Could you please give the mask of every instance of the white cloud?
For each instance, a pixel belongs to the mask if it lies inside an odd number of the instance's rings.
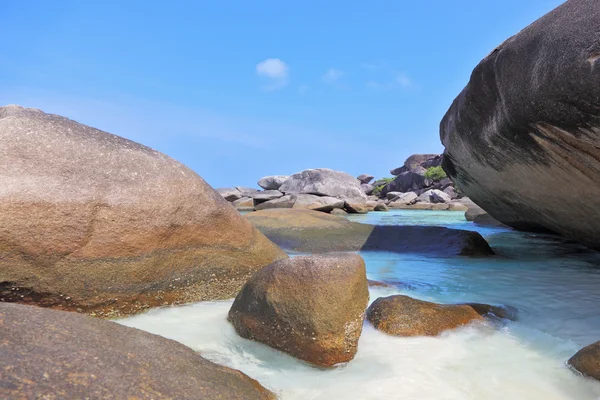
[[[396,77],[396,82],[401,86],[406,88],[407,87],[411,86],[411,82],[412,83],[410,79],[407,75],[403,73],[399,73]]]
[[[262,88],[269,91],[280,89],[287,85],[288,80],[289,68],[287,64],[278,58],[270,58],[261,62],[256,65],[256,71],[257,75],[267,78],[270,82],[269,84]]]
[[[343,75],[343,71],[334,68],[330,68],[322,77],[323,82],[330,84],[331,84],[337,81]]]
[[[286,63],[277,58],[271,58],[261,62],[257,64],[256,68],[257,74],[263,76],[275,79],[279,79],[286,78],[288,74],[288,67]]]

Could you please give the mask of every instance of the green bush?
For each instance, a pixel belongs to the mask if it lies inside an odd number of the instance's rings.
[[[374,196],[378,196],[380,195],[382,190],[388,183],[393,181],[396,178],[391,177],[387,178],[382,178],[374,182],[378,184],[377,185],[371,194]]]
[[[440,165],[435,167],[431,167],[427,169],[425,173],[425,177],[434,181],[438,181],[443,179],[447,177],[447,175]]]

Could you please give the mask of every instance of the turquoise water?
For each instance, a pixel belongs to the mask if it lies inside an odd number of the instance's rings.
[[[394,288],[371,288],[371,301],[380,296],[398,293],[443,303],[474,302],[511,305],[519,310],[519,321],[466,327],[435,338],[399,338],[388,336],[365,324],[356,358],[349,364],[327,371],[317,369],[258,343],[239,338],[225,319],[232,301],[212,302],[155,310],[119,322],[177,340],[197,350],[212,360],[241,370],[258,380],[284,399],[377,399],[486,400],[499,399],[549,400],[556,399],[596,400],[600,398],[600,383],[575,375],[565,365],[565,361],[581,347],[600,339],[600,253],[590,251],[581,246],[552,236],[521,233],[501,228],[483,228],[466,221],[462,212],[401,210],[367,215],[349,215],[349,219],[362,223],[432,225],[480,231],[498,255],[493,257],[473,259],[460,257],[434,258],[421,255],[363,252],[369,278],[397,284]]]

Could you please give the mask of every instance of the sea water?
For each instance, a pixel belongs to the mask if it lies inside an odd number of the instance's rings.
[[[522,233],[502,228],[483,228],[466,221],[462,212],[403,210],[348,216],[356,222],[377,224],[432,225],[480,231],[498,255],[484,258],[441,258],[418,254],[400,254],[377,252],[362,252],[369,278],[394,283],[394,288],[370,288],[371,300],[393,294],[405,294],[416,298],[444,303],[478,302],[513,306],[519,310],[518,320],[470,326],[445,333],[438,337],[397,338],[381,333],[365,322],[356,357],[350,363],[327,370],[316,368],[264,345],[240,338],[226,319],[232,301],[204,302],[185,306],[156,309],[118,322],[176,340],[196,350],[212,361],[238,369],[256,379],[283,399],[394,399],[417,400],[600,400],[600,383],[573,373],[564,362],[579,349],[600,339],[600,254],[553,236]]]

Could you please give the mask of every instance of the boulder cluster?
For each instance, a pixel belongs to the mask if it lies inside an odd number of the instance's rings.
[[[305,209],[337,214],[352,213],[365,213],[371,211],[386,211],[390,208],[401,209],[464,210],[468,209],[461,201],[462,196],[457,192],[452,181],[446,177],[441,168],[442,155],[416,154],[409,157],[402,167],[391,170],[395,178],[375,180],[373,175],[362,174],[355,178],[344,172],[322,168],[306,170],[289,176],[268,176],[260,179],[257,184],[263,190],[243,187],[221,188],[216,191],[239,210],[244,211],[264,210],[274,208],[284,208]]]

